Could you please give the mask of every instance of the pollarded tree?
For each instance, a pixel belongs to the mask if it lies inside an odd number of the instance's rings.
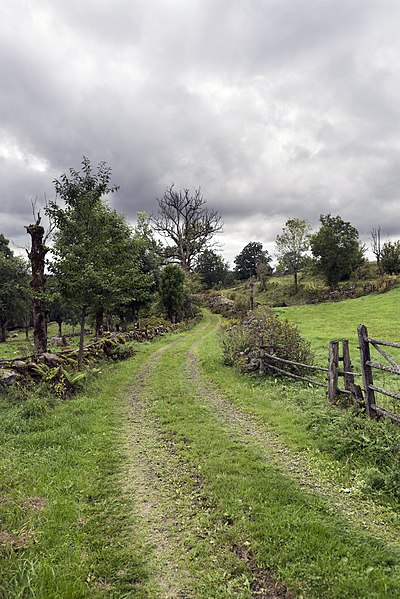
[[[266,264],[270,271],[269,263],[271,260],[267,250],[263,250],[263,246],[261,242],[249,242],[243,249],[234,259],[236,276],[240,279],[246,279],[257,275],[257,268],[259,264]]]
[[[172,184],[161,198],[157,198],[159,208],[158,214],[151,219],[155,230],[168,240],[172,241],[172,245],[165,248],[165,258],[179,263],[185,272],[190,272],[198,255],[212,244],[213,238],[216,234],[222,231],[223,225],[220,214],[216,211],[205,207],[206,202],[199,187],[192,192],[188,189],[176,191]]]
[[[310,239],[311,225],[305,220],[294,218],[286,221],[281,234],[276,237],[277,256],[280,262],[288,272],[294,276],[294,283],[295,291],[298,292],[298,275],[303,267],[306,254],[310,246]]]
[[[317,266],[325,278],[328,285],[334,290],[340,281],[349,277],[355,269],[361,265],[364,261],[364,247],[360,244],[359,235],[357,229],[348,222],[345,221],[339,216],[332,217],[330,214],[320,216],[321,227],[318,232],[312,235],[310,240],[310,244],[313,255],[316,260]]]
[[[223,259],[221,255],[210,249],[205,249],[199,256],[195,270],[198,274],[202,283],[207,290],[222,284],[224,281],[228,271],[228,266]]]

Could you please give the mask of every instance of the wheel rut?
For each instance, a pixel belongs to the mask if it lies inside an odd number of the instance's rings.
[[[188,572],[182,571],[176,558],[178,548],[182,541],[179,513],[174,498],[174,490],[179,483],[185,468],[174,449],[172,444],[167,442],[157,421],[150,412],[150,400],[146,391],[146,382],[155,370],[164,352],[181,340],[176,340],[156,351],[139,370],[130,396],[130,411],[128,419],[127,450],[130,465],[125,483],[134,494],[134,517],[136,525],[143,533],[149,561],[148,566],[154,581],[150,580],[148,584],[147,596],[151,599],[156,597],[168,599],[172,598],[189,599],[193,596],[187,583]]]
[[[192,599],[205,597],[198,588],[191,572],[185,568],[185,558],[190,550],[187,540],[191,535],[207,538],[208,530],[204,528],[204,516],[206,521],[215,508],[207,496],[197,469],[183,460],[171,437],[166,435],[151,408],[152,398],[148,391],[148,384],[165,352],[173,349],[178,340],[163,347],[152,354],[137,374],[130,397],[130,409],[127,427],[127,452],[129,460],[129,469],[126,475],[125,485],[134,498],[134,523],[141,530],[151,578],[145,585],[148,599]],[[278,583],[268,570],[260,568],[246,547],[236,545],[225,550],[246,565],[251,578],[251,596],[262,599],[293,598],[286,587]],[[240,592],[237,597],[248,597]],[[215,548],[210,545],[210,555]],[[227,596],[232,596],[232,592],[227,590]]]
[[[219,327],[215,328],[199,338],[194,342],[187,354],[186,365],[187,377],[202,398],[206,400],[206,405],[211,408],[233,439],[239,443],[246,444],[252,443],[266,459],[272,460],[304,489],[323,496],[332,510],[338,512],[345,516],[348,522],[369,532],[398,548],[400,544],[399,532],[397,527],[391,526],[391,521],[397,517],[390,508],[378,505],[372,501],[348,494],[349,489],[342,489],[330,476],[328,467],[325,473],[321,468],[321,456],[317,459],[311,454],[292,452],[282,441],[279,436],[269,429],[267,424],[235,407],[217,386],[202,376],[199,360],[195,350],[207,336],[215,332]]]

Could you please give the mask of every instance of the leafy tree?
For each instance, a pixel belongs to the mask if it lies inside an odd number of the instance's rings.
[[[400,241],[392,242],[388,241],[384,243],[381,251],[380,260],[380,264],[383,272],[389,274],[398,274],[400,271]]]
[[[205,249],[209,247],[215,234],[222,231],[223,225],[220,214],[205,207],[206,202],[199,187],[192,192],[188,189],[176,191],[172,184],[165,192],[162,198],[157,198],[159,208],[158,214],[151,219],[155,230],[173,243],[164,250],[166,259],[178,262],[185,272],[190,272],[198,255]]]
[[[5,258],[9,258],[13,256],[13,253],[9,246],[9,241],[1,232],[0,234],[0,255],[4,256]]]
[[[228,266],[220,255],[210,249],[206,249],[198,256],[197,265],[195,270],[198,274],[202,283],[207,290],[222,284],[224,281],[228,271]]]
[[[168,264],[161,273],[160,288],[160,295],[162,303],[167,313],[168,317],[172,323],[177,322],[182,308],[184,297],[184,282],[185,276],[183,270],[178,265]]]
[[[48,312],[49,320],[58,323],[58,336],[62,338],[62,323],[71,322],[75,323],[79,322],[79,314],[77,309],[70,302],[66,301],[62,294],[58,284],[58,279],[53,275],[48,275],[47,280],[47,294]]]
[[[303,267],[306,253],[310,246],[310,237],[311,227],[309,223],[305,220],[294,218],[286,221],[281,234],[276,237],[277,256],[280,262],[288,272],[294,276],[294,283],[295,291],[298,292],[298,275]]]
[[[262,250],[263,246],[261,242],[249,242],[243,249],[234,259],[236,276],[240,279],[246,279],[252,276],[257,276],[257,266],[260,264],[264,264],[268,265],[271,260],[267,250]]]
[[[28,292],[28,268],[26,262],[21,258],[14,255],[8,244],[8,240],[0,233],[0,342],[6,342],[7,326],[10,321],[21,323],[21,318],[27,311],[29,293]]]
[[[139,319],[139,310],[151,303],[159,283],[160,273],[159,263],[153,247],[147,238],[134,233],[133,237],[126,239],[124,252],[120,258],[120,291],[117,299],[115,312],[120,316],[123,327],[125,327],[126,316],[131,313],[135,322]]]
[[[350,223],[345,221],[339,216],[334,217],[329,214],[320,216],[321,227],[318,232],[311,236],[310,246],[318,268],[325,278],[327,283],[332,289],[336,288],[339,282],[349,277],[355,269],[363,263],[364,259],[363,255],[364,249],[360,243],[358,231]]]
[[[119,262],[119,245],[127,229],[124,218],[110,209],[103,199],[105,195],[114,192],[119,188],[110,186],[111,170],[104,161],[98,165],[97,173],[92,172],[92,167],[89,159],[84,157],[82,161],[82,172],[70,168],[69,175],[64,174],[54,182],[57,195],[64,201],[65,206],[61,207],[55,202],[50,203],[46,211],[52,219],[56,228],[53,250],[54,260],[50,268],[57,277],[62,296],[74,306],[80,308],[80,344],[78,358],[79,369],[82,365],[85,321],[89,307],[104,308],[118,290],[117,284],[120,273],[115,267]]]

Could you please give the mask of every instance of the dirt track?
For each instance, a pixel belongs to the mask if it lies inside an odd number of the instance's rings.
[[[185,567],[185,555],[188,551],[187,540],[191,534],[201,535],[204,524],[202,514],[209,514],[213,507],[206,495],[198,471],[182,458],[173,438],[162,429],[151,408],[153,398],[149,389],[149,382],[165,352],[175,352],[182,339],[167,344],[152,355],[140,370],[133,384],[127,439],[127,449],[130,465],[125,484],[134,491],[135,499],[135,519],[138,527],[143,531],[151,561],[150,569],[155,575],[148,596],[158,598],[191,598],[204,596],[195,592],[196,582]],[[338,511],[358,527],[362,521],[371,533],[399,546],[398,536],[385,521],[385,512],[374,504],[365,501],[361,507],[356,499],[350,497],[317,468],[311,456],[291,452],[265,424],[235,407],[213,384],[203,378],[196,353],[196,348],[213,329],[209,322],[186,335],[194,340],[186,354],[185,371],[190,392],[197,395],[210,412],[223,426],[229,436],[239,443],[245,445],[251,444],[266,460],[271,460],[302,487],[310,491],[324,496],[332,510]],[[251,597],[292,597],[286,587],[278,584],[269,571],[259,567],[253,556],[242,546],[230,548],[237,558],[247,565],[251,579]]]

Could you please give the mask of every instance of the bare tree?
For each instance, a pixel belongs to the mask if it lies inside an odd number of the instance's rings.
[[[215,234],[222,231],[223,223],[218,212],[205,207],[206,202],[199,187],[192,192],[188,189],[175,191],[173,183],[165,192],[162,198],[156,198],[159,206],[158,214],[151,218],[154,229],[163,236],[174,243],[165,249],[166,257],[178,262],[186,273],[190,271],[197,256],[208,247],[212,247],[212,239]]]
[[[376,258],[377,264],[378,273],[382,275],[381,258],[382,253],[381,238],[381,227],[379,226],[371,230],[371,249]]]

